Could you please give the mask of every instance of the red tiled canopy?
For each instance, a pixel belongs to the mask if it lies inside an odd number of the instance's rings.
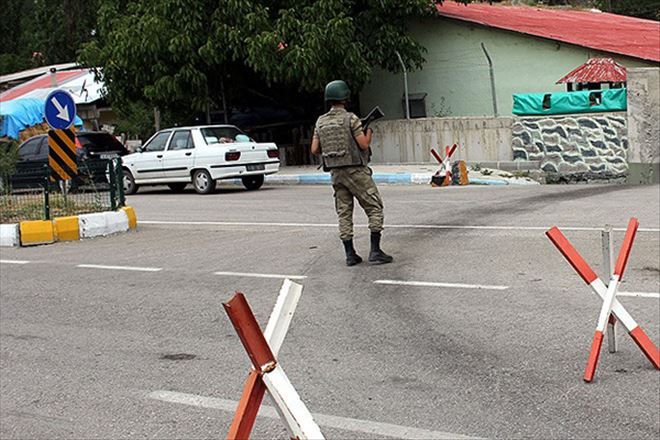
[[[593,83],[616,82],[626,82],[627,74],[625,67],[617,63],[612,58],[593,58],[588,60],[585,64],[575,69],[559,80],[558,79],[557,84],[564,83]]]

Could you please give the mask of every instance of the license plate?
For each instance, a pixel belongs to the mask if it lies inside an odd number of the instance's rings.
[[[263,164],[253,164],[251,165],[246,165],[247,171],[260,171],[265,170],[265,165]]]

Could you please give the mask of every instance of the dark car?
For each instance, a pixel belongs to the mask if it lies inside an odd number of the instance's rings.
[[[114,136],[106,132],[81,132],[76,134],[76,140],[77,152],[79,159],[107,158],[129,154],[129,152]],[[39,135],[31,138],[26,141],[19,146],[19,163],[48,163],[48,135]]]
[[[128,150],[111,134],[104,132],[81,132],[76,134],[76,144],[79,170],[79,174],[86,170],[84,174],[96,181],[105,180],[105,162],[96,159],[106,159],[129,154]],[[44,134],[35,136],[27,140],[20,145],[18,151],[18,160],[14,174],[8,178],[12,188],[17,189],[34,187],[42,184],[43,169],[48,163],[48,136]]]

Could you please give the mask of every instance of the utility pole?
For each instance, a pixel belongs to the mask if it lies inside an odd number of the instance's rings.
[[[498,116],[497,101],[496,96],[495,83],[493,66],[491,58],[483,42],[481,42],[481,46],[484,53],[487,59],[489,66],[489,70],[491,90],[492,103],[493,107],[494,116]]]
[[[407,69],[405,63],[404,63],[400,54],[398,51],[395,51],[403,70],[404,78],[404,87],[405,107],[405,111],[406,119],[408,120],[410,119],[409,98],[408,88]]]
[[[161,119],[161,115],[160,111],[158,107],[154,107],[154,123],[155,129],[156,131],[160,131]]]

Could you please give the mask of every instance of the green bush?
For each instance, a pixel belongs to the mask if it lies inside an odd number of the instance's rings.
[[[14,140],[4,138],[0,140],[0,188],[8,188],[7,182],[10,175],[14,172],[18,158],[18,142]]]

